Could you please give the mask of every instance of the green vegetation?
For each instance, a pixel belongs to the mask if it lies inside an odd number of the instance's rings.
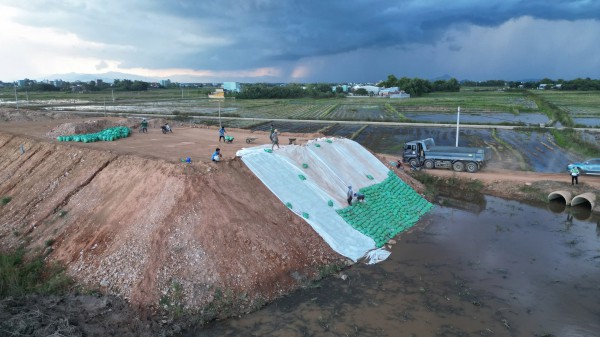
[[[5,205],[9,203],[12,199],[11,197],[7,196],[6,197],[2,197],[0,200],[0,204],[3,205]]]
[[[547,101],[545,98],[531,91],[526,91],[525,93],[527,97],[535,101],[540,110],[548,116],[551,121],[549,124],[552,125],[556,122],[560,122],[563,126],[570,127],[574,125],[573,121],[570,115],[555,104]]]
[[[172,281],[165,295],[161,296],[159,303],[160,307],[164,310],[173,318],[177,318],[181,317],[184,313],[184,298],[182,285],[176,281]]]
[[[22,248],[10,254],[0,254],[0,298],[5,298],[11,296],[22,296],[30,293],[51,294],[62,293],[69,289],[72,283],[71,279],[66,276],[63,269],[57,265],[47,265],[42,256],[38,256],[30,260],[25,259],[25,252]]]
[[[340,272],[344,267],[343,265],[335,263],[331,264],[328,264],[320,267],[319,270],[317,281],[325,278],[336,273]]]
[[[590,157],[600,157],[600,146],[596,143],[592,143],[588,142],[581,138],[580,134],[576,131],[572,129],[563,129],[561,130],[553,129],[549,131],[554,137],[556,143],[561,147],[574,152]]]
[[[452,78],[447,81],[443,80],[438,80],[432,83],[430,81],[418,78],[414,78],[410,79],[405,77],[398,79],[394,75],[390,74],[386,80],[378,83],[378,86],[387,87],[399,87],[400,90],[403,90],[413,97],[418,97],[431,92],[460,92],[460,83],[454,78]]]
[[[471,193],[481,193],[485,185],[481,181],[473,179],[462,179],[455,176],[451,176],[446,178],[434,176],[422,171],[415,171],[411,172],[411,176],[420,182],[425,186],[425,195],[431,198],[435,197],[439,190],[447,190],[449,189],[455,192],[459,191]]]

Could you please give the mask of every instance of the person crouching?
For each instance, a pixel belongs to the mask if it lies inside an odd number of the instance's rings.
[[[212,161],[214,162],[218,162],[222,160],[222,155],[220,151],[220,148],[216,148],[216,150],[213,154],[212,157]]]
[[[354,197],[356,198],[358,202],[364,202],[365,200],[365,195],[361,193],[357,192],[358,193],[354,193]]]

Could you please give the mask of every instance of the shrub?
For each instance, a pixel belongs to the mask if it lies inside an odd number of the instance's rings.
[[[29,293],[52,294],[61,293],[68,289],[72,282],[64,273],[64,269],[57,265],[47,265],[41,256],[37,256],[29,261],[25,259],[25,252],[22,248],[10,254],[0,254],[0,299],[12,296],[22,296]]]

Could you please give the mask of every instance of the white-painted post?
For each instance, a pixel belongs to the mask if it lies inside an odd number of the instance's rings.
[[[457,118],[456,135],[456,145],[454,146],[458,147],[459,137],[459,133],[460,115],[460,107],[458,107],[457,114]]]
[[[16,85],[14,85],[15,101],[16,105],[16,109],[19,110],[18,102],[18,98],[17,94]]]
[[[220,100],[218,103],[218,111],[219,121],[219,125],[220,129],[222,127],[221,120],[221,115],[220,104]]]

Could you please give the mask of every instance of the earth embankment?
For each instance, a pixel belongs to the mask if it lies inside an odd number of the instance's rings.
[[[290,211],[237,159],[216,163],[177,163],[42,141],[18,135],[0,134],[0,197],[10,197],[10,202],[0,208],[0,239],[2,249],[7,251],[23,245],[30,251],[46,253],[48,260],[59,261],[78,282],[125,298],[136,305],[147,307],[180,305],[184,308],[200,309],[217,300],[234,303],[242,312],[292,290],[318,274],[318,266],[342,263],[343,258],[331,250],[312,228]]]

